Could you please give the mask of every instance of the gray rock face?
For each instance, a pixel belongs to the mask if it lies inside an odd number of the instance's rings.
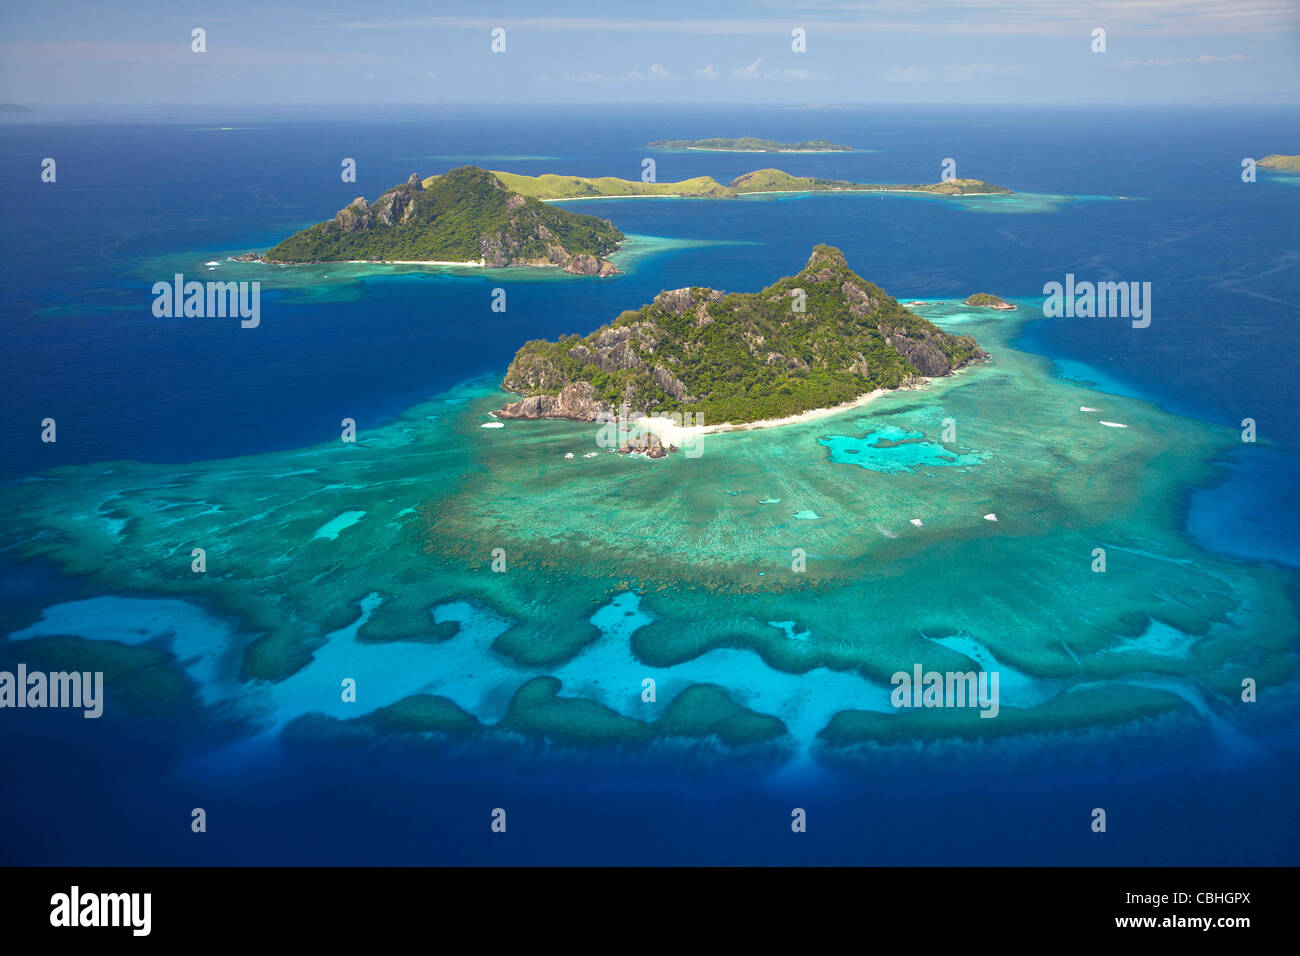
[[[611,407],[595,399],[593,386],[584,380],[567,385],[556,395],[534,395],[507,405],[493,413],[499,418],[518,419],[560,418],[578,421],[606,421],[612,419],[614,413]]]
[[[334,221],[337,228],[345,234],[352,234],[373,228],[374,218],[364,197],[358,197],[337,213]]]
[[[939,348],[928,341],[912,339],[901,335],[897,335],[892,338],[894,346],[923,376],[934,377],[947,375],[952,370],[949,361]]]
[[[681,317],[694,309],[698,319],[709,303],[718,301],[725,297],[725,293],[717,290],[686,287],[662,292],[654,298],[654,302],[675,316]]]
[[[692,404],[696,400],[689,395],[685,386],[679,379],[666,369],[657,365],[652,368],[652,373],[655,383],[666,393],[687,404]]]
[[[879,303],[862,288],[850,282],[845,282],[842,286],[842,290],[849,304],[849,312],[857,318],[862,318],[876,312],[879,308]]]

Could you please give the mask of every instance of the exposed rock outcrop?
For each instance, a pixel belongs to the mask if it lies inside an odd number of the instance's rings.
[[[557,395],[533,395],[505,406],[493,413],[499,418],[512,419],[526,419],[557,418],[578,421],[605,421],[612,420],[614,413],[612,408],[596,399],[592,385],[584,380],[565,385]]]

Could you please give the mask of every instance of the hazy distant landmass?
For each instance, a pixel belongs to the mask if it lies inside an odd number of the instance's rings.
[[[823,139],[794,143],[785,143],[752,137],[738,138],[710,138],[695,140],[664,140],[652,142],[646,145],[653,148],[682,148],[715,151],[769,152],[807,152],[852,151],[853,147],[834,143]]]
[[[933,184],[896,185],[882,184],[862,184],[849,181],[810,177],[797,177],[778,169],[764,169],[741,175],[728,185],[738,193],[774,192],[835,191],[885,191],[922,192],[940,195],[985,195],[989,194],[1010,195],[1013,190],[974,179],[954,179]]]
[[[1270,154],[1257,162],[1257,166],[1280,171],[1295,172],[1300,172],[1300,155]]]
[[[974,179],[958,179],[932,184],[901,185],[856,183],[849,181],[810,177],[797,177],[778,169],[770,168],[743,174],[725,186],[707,175],[677,182],[647,182],[609,177],[585,177],[550,174],[528,176],[498,171],[491,173],[510,189],[524,196],[550,200],[612,197],[663,196],[727,199],[748,193],[830,191],[858,192],[871,191],[921,192],[944,196],[977,195],[1011,195],[1010,189]]]
[[[33,110],[27,107],[15,104],[0,103],[0,113],[29,112],[33,112]]]

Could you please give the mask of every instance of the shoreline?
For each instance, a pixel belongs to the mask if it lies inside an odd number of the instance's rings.
[[[469,261],[465,262],[436,260],[346,260],[340,261],[346,264],[381,264],[458,266],[486,268],[485,260],[481,259],[477,261]]]
[[[856,148],[850,147],[839,149],[780,149],[776,150],[764,149],[745,149],[718,147],[678,146],[653,146],[647,143],[646,148],[660,150],[682,149],[683,150],[713,152],[759,154],[771,154],[775,153],[788,154],[812,153],[819,154],[856,152]]]
[[[924,385],[895,389],[875,389],[841,405],[812,409],[798,414],[776,419],[765,419],[743,423],[724,423],[687,426],[679,425],[670,418],[659,416],[648,416],[631,420],[634,426],[638,426],[653,434],[662,441],[680,448],[703,435],[747,431],[807,423],[865,406],[886,395],[902,391],[920,391],[930,386],[927,378]]]
[[[634,193],[623,195],[603,195],[539,198],[543,202],[593,201],[600,200],[641,199],[730,199],[736,197],[728,196],[721,197],[698,194],[666,193]]]
[[[990,192],[944,193],[925,189],[873,186],[853,189],[838,188],[779,190],[759,190],[739,192],[734,195],[722,197],[691,193],[640,194],[560,197],[542,198],[541,202],[557,202],[632,199],[704,199],[708,200],[727,199],[740,199],[747,196],[775,194],[793,195],[800,194],[843,193],[851,194],[898,193],[914,195],[933,196],[944,199],[997,196],[1014,196],[1015,192],[1005,193]]]
[[[964,193],[944,193],[931,190],[907,187],[873,186],[864,186],[855,189],[841,188],[749,191],[740,193],[734,198],[740,198],[751,195],[778,194],[850,193],[902,193],[935,196],[942,198],[958,198],[976,196],[985,196],[1014,195],[1014,193],[974,192]]]
[[[345,264],[390,265],[458,266],[465,267],[486,268],[485,260],[461,262],[457,261],[429,260],[323,260],[308,262],[286,262],[271,260],[259,257],[251,259],[228,256],[226,261],[241,262],[255,262],[261,264],[284,266],[312,266]]]
[[[814,150],[792,149],[769,150],[761,149],[739,149],[699,147],[689,146],[687,147],[648,147],[646,148],[667,149],[678,148],[695,151],[760,154],[769,153],[791,154],[810,153],[822,154],[829,153],[844,153],[856,151],[852,148],[840,149],[818,149]]]

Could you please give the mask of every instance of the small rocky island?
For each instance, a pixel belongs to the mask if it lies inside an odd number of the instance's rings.
[[[607,276],[618,270],[603,257],[615,251],[625,236],[607,220],[570,212],[513,191],[490,172],[468,165],[426,180],[413,173],[406,182],[388,190],[371,204],[360,196],[330,219],[288,237],[261,256],[250,254],[241,258],[277,263],[308,263],[350,261],[475,264],[491,267],[524,266],[557,266],[573,274]]]
[[[968,336],[953,336],[902,307],[895,299],[851,270],[837,248],[818,244],[802,271],[754,293],[729,293],[700,286],[664,291],[638,310],[629,311],[586,336],[567,335],[557,341],[535,340],[520,347],[505,376],[503,389],[525,396],[493,413],[504,419],[558,418],[587,422],[607,422],[623,415],[665,416],[683,412],[703,425],[751,423],[781,419],[854,401],[875,390],[913,387],[989,356]],[[671,450],[649,436],[645,450],[654,456]]]
[[[1007,302],[1000,297],[987,293],[977,293],[970,295],[963,303],[968,306],[990,308],[998,310],[1011,311],[1016,310],[1016,306]]]
[[[793,143],[785,143],[753,137],[741,137],[737,138],[711,138],[695,140],[661,140],[648,143],[647,146],[653,148],[680,148],[711,151],[765,152],[829,152],[852,151],[854,147],[837,144],[823,139]]]

